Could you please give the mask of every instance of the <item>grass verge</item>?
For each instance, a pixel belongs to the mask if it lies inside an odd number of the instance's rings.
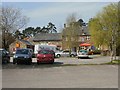
[[[120,60],[113,60],[110,62],[104,64],[113,65],[120,65]]]

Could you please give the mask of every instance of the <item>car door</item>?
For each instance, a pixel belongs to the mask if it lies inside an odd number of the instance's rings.
[[[69,56],[69,51],[67,50],[65,51],[63,51],[63,56]]]

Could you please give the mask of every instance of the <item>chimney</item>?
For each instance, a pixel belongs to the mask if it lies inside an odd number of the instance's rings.
[[[66,24],[64,24],[64,28],[66,28]]]

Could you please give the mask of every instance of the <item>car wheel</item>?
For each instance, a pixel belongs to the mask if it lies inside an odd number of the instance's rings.
[[[7,64],[7,60],[4,60],[4,64]]]
[[[73,53],[72,55],[71,53],[71,57],[74,57]]]
[[[50,64],[53,64],[54,62],[55,61],[51,61]]]
[[[9,59],[7,62],[8,63],[10,63]]]
[[[17,64],[21,64],[20,63],[17,59]]]
[[[13,64],[16,64],[16,62],[17,61],[13,60]]]
[[[58,58],[62,56],[60,55],[59,53],[57,56]]]
[[[38,65],[41,63],[37,62]]]
[[[28,63],[30,66],[32,63],[32,59],[30,59]]]
[[[30,65],[33,63],[30,61],[28,61],[27,64]]]

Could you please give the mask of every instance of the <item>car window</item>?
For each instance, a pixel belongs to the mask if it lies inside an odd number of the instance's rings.
[[[87,51],[85,50],[80,50],[80,52],[87,53]]]
[[[29,51],[25,49],[20,49],[22,50],[18,50],[17,49],[16,54],[29,54]]]
[[[62,51],[65,53],[69,53],[69,51]]]
[[[5,50],[2,50],[2,54],[5,55],[7,54]]]
[[[37,53],[39,54],[50,54],[51,52],[47,50],[42,50]]]
[[[0,56],[2,56],[2,50],[0,50]]]

